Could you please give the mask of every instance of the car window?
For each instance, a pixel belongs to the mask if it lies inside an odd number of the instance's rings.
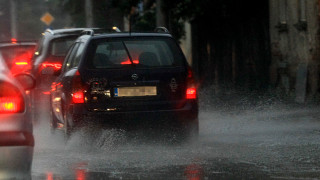
[[[183,65],[183,56],[180,51],[177,45],[171,39],[167,38],[138,38],[132,39],[120,38],[118,39],[107,39],[103,41],[99,41],[93,44],[93,48],[92,55],[87,57],[94,57],[87,60],[91,62],[91,68],[109,68],[122,67],[129,64],[135,64],[139,67],[157,67],[172,66]]]
[[[67,38],[60,38],[56,39],[51,42],[50,50],[49,52],[51,56],[66,56],[67,52],[74,41],[75,41],[76,37],[71,37]]]
[[[9,70],[7,69],[7,65],[5,64],[4,59],[1,53],[0,51],[0,72]]]
[[[84,47],[84,43],[77,43],[74,53],[75,53],[73,57],[69,60],[71,61],[70,68],[72,68],[78,66],[79,63],[83,53],[82,54]]]
[[[37,56],[41,55],[42,53],[45,40],[44,36],[41,38],[40,38],[35,49],[35,51],[34,55]]]
[[[70,50],[67,55],[66,58],[65,68],[64,71],[67,71],[72,68],[71,64],[73,59],[75,56],[78,48],[80,44],[79,43],[75,43],[70,49]]]
[[[26,46],[20,45],[22,46],[11,46],[5,47],[0,49],[0,51],[9,69],[10,69],[15,62],[19,61],[23,61],[30,62],[31,59],[34,52],[35,46]]]

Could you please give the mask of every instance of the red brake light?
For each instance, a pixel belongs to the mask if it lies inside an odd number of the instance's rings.
[[[15,38],[11,38],[11,42],[12,44],[16,44],[17,43],[17,39]]]
[[[197,89],[194,81],[193,74],[193,73],[190,67],[188,69],[187,82],[186,97],[186,99],[196,99],[197,97]]]
[[[21,66],[28,65],[28,62],[22,62],[24,61],[20,62],[15,62],[16,65]]]
[[[83,91],[79,91],[72,94],[72,102],[77,104],[80,103],[84,103],[84,95]]]
[[[73,90],[72,97],[72,103],[84,103],[84,88],[79,71],[77,71],[74,76],[73,80],[72,81],[72,86]]]
[[[196,88],[188,88],[186,94],[186,99],[196,99]]]
[[[127,60],[120,63],[123,65],[125,65],[132,64],[130,60]],[[133,60],[134,65],[135,64],[139,64],[139,60]]]
[[[0,82],[0,113],[16,113],[23,112],[25,108],[24,104],[24,100],[22,95],[21,95],[19,90],[14,86],[11,84],[3,82]]]
[[[62,66],[62,64],[60,63],[44,63],[42,64],[43,68],[49,67],[53,67],[55,71],[56,70],[60,70]]]
[[[12,113],[21,112],[23,109],[23,102],[20,97],[0,97],[0,113]]]

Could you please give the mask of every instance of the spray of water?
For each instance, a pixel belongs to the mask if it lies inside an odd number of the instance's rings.
[[[304,155],[299,153],[294,155],[284,154],[284,147],[297,147],[312,143],[319,145],[320,133],[305,135],[305,132],[314,132],[320,124],[317,120],[319,115],[317,106],[305,106],[288,103],[274,95],[262,95],[254,92],[241,94],[233,91],[227,91],[222,95],[211,95],[212,89],[203,89],[200,95],[200,135],[197,142],[179,144],[165,143],[167,141],[155,141],[154,137],[146,137],[144,133],[136,132],[132,133],[118,129],[97,130],[83,129],[73,134],[66,144],[61,133],[51,134],[49,130],[48,118],[43,118],[42,122],[35,127],[36,144],[33,168],[33,174],[42,174],[48,172],[52,172],[60,174],[67,174],[80,164],[82,169],[92,172],[110,172],[109,177],[121,177],[124,173],[141,171],[146,174],[160,168],[183,166],[188,167],[193,164],[204,166],[213,162],[219,163],[225,160],[250,164],[266,171],[276,171],[276,166],[286,161],[286,168],[299,169],[296,163],[303,160]],[[223,171],[206,168],[207,172],[223,173]],[[311,161],[312,155],[306,158]]]

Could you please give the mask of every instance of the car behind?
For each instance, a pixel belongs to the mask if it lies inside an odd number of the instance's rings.
[[[29,100],[29,96],[25,95],[26,90],[33,88],[35,84],[34,78],[28,74],[18,74],[13,76],[7,67],[0,53],[0,158],[0,179],[30,179],[31,167],[32,163],[34,143],[33,128],[30,109],[31,105]]]
[[[18,41],[14,40],[10,42],[0,42],[0,52],[12,74],[17,74],[22,72],[31,73],[32,65],[31,59],[34,53],[36,45],[36,42],[32,41]]]

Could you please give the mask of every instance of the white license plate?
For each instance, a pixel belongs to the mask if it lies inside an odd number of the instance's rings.
[[[115,88],[114,91],[114,96],[117,97],[128,97],[145,96],[156,96],[157,94],[157,87],[155,86],[139,86],[135,87],[123,87]]]

